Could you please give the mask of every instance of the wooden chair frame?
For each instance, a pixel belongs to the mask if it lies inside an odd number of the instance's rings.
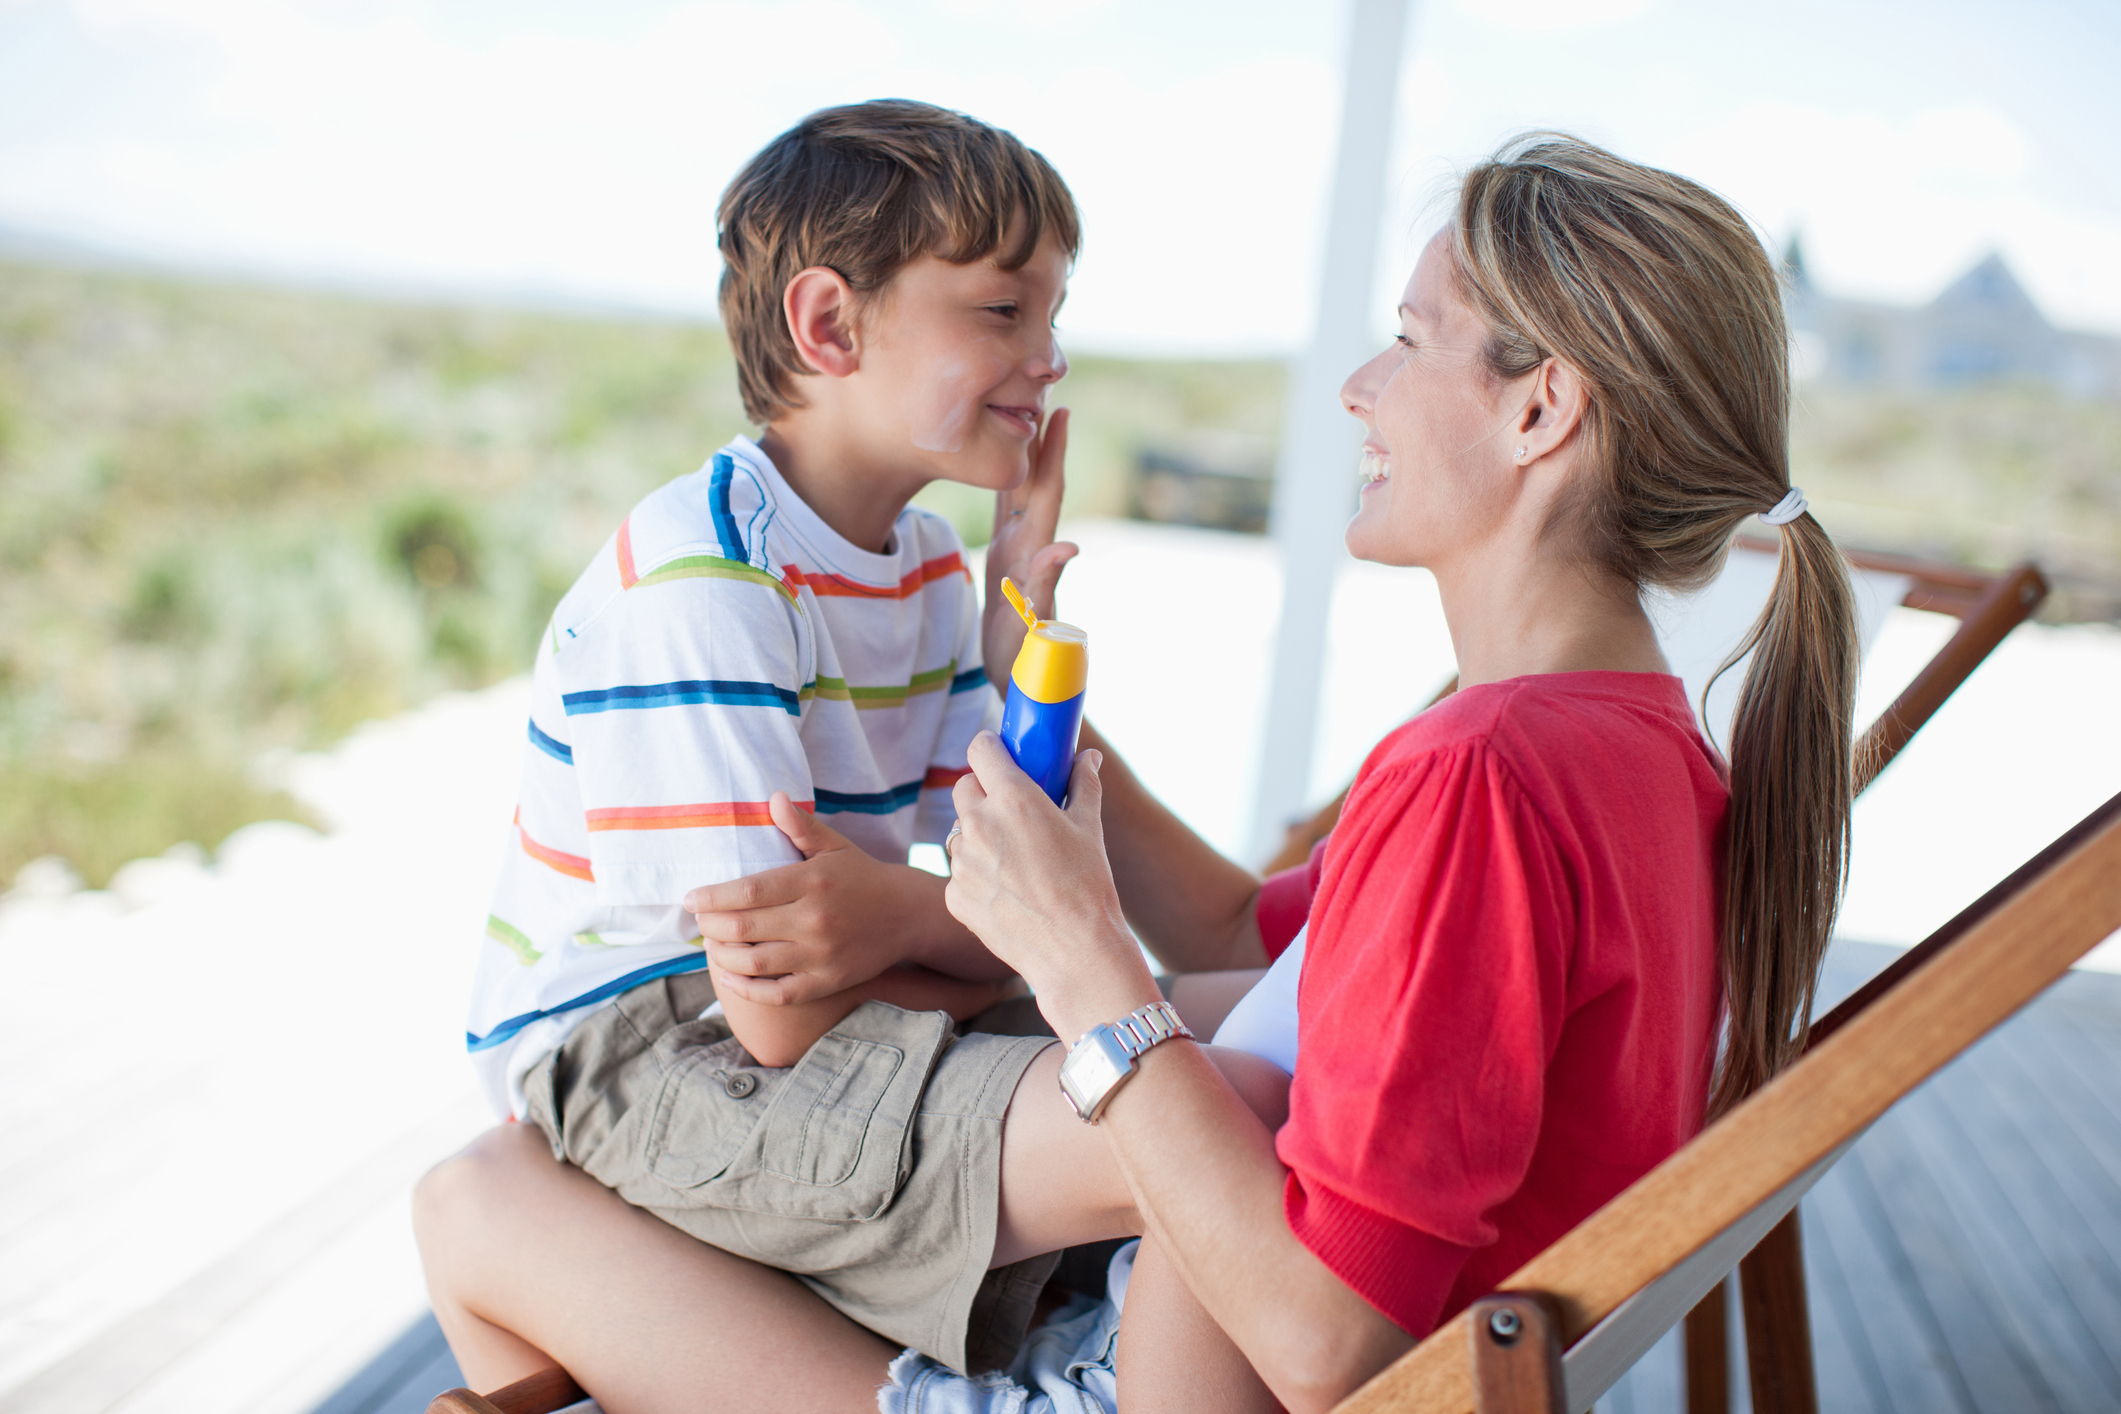
[[[1814,1043],[1794,1066],[1508,1279],[1504,1292],[1470,1307],[1340,1405],[1335,1414],[1558,1414],[1585,1410],[1792,1211],[1803,1194],[1889,1107],[2044,990],[2121,924],[2121,795],[2116,796],[1849,998],[1814,1028]]]

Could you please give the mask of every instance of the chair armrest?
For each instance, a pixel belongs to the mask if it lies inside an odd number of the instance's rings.
[[[448,1390],[430,1402],[426,1414],[550,1414],[585,1398],[585,1392],[564,1369],[554,1367],[537,1373],[483,1396],[465,1388]]]

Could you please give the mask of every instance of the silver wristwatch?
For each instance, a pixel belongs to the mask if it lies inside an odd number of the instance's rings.
[[[1176,1037],[1194,1037],[1173,1007],[1164,1000],[1137,1009],[1117,1022],[1095,1026],[1085,1033],[1069,1051],[1059,1070],[1059,1086],[1078,1118],[1094,1124],[1114,1093],[1138,1069],[1138,1057],[1154,1045]]]

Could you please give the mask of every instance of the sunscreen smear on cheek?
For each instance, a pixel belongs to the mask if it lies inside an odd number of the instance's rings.
[[[910,438],[915,448],[932,453],[953,454],[962,451],[968,439],[973,421],[982,409],[969,367],[962,363],[949,363],[940,369],[931,383],[927,405],[914,414]]]

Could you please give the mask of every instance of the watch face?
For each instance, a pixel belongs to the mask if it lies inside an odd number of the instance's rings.
[[[1095,1115],[1111,1092],[1134,1068],[1135,1064],[1108,1027],[1098,1027],[1079,1042],[1063,1061],[1059,1076],[1061,1087],[1080,1117],[1088,1118]]]

